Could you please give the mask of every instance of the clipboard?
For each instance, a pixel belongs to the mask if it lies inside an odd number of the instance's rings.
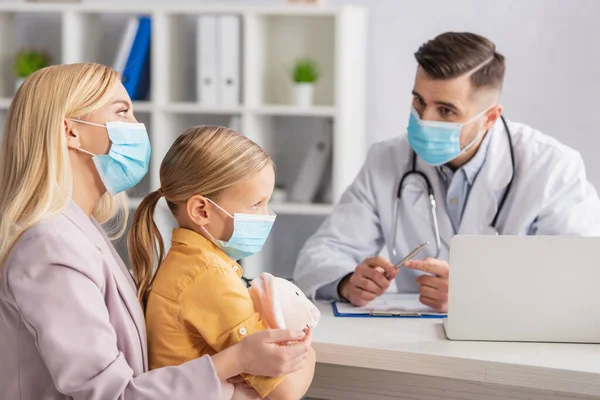
[[[371,303],[371,309],[367,306],[354,308],[345,304],[341,304],[342,311],[338,307],[338,302],[331,302],[333,313],[335,317],[362,318],[446,318],[448,313],[441,313],[420,304],[418,300],[418,295],[406,294],[390,294],[382,296]]]

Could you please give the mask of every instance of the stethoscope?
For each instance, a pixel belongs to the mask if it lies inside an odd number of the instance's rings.
[[[393,241],[392,253],[395,258],[397,254],[395,242],[398,226],[398,220],[400,201],[404,182],[406,178],[412,175],[416,175],[420,177],[425,181],[431,206],[431,212],[437,252],[435,257],[438,258],[441,252],[441,244],[439,226],[436,211],[436,203],[433,188],[427,176],[423,172],[416,170],[416,155],[414,151],[412,153],[412,168],[403,175],[399,183],[397,194],[394,220],[395,222],[392,239]],[[503,116],[500,117],[504,125],[509,144],[512,168],[512,172],[510,180],[503,195],[495,215],[486,233],[498,235],[499,233],[496,228],[497,221],[511,188],[515,172],[515,160],[514,149],[511,134],[507,124]]]

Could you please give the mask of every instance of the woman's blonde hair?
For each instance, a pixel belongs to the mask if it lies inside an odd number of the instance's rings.
[[[69,118],[81,118],[100,108],[109,101],[112,88],[120,80],[117,72],[106,66],[90,63],[51,66],[40,70],[28,77],[17,92],[9,108],[4,128],[0,159],[0,245],[0,269],[17,238],[28,229],[43,220],[59,214],[65,209],[72,194],[72,172],[65,134],[64,119]],[[122,222],[126,222],[127,209],[123,206],[127,199],[122,195],[115,199],[107,193],[101,200],[92,214],[101,223],[108,221],[120,211],[125,215]],[[121,234],[125,228],[124,223],[118,229]]]
[[[175,140],[161,164],[160,171],[161,188],[145,197],[135,212],[131,229],[128,236],[128,247],[136,283],[138,287],[138,298],[144,307],[154,276],[154,266],[158,267],[164,256],[164,243],[153,218],[156,206],[161,197],[164,196],[171,211],[175,213],[179,205],[184,205],[193,195],[201,195],[216,201],[224,190],[245,180],[268,166],[273,166],[271,159],[260,147],[249,139],[225,127],[207,126],[189,128]]]

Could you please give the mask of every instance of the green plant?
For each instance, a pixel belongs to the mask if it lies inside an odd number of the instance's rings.
[[[49,65],[50,61],[49,57],[43,52],[34,50],[24,50],[19,52],[16,56],[14,64],[14,72],[17,77],[21,78],[25,78],[36,71]]]
[[[296,61],[293,71],[293,79],[295,83],[316,83],[319,78],[319,71],[317,62],[315,60],[308,58],[304,58]]]

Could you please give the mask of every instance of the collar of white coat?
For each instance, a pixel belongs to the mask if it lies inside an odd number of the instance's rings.
[[[492,130],[488,152],[484,163],[471,189],[461,221],[458,234],[479,234],[485,232],[490,225],[498,209],[499,204],[513,173],[511,160],[510,143],[502,120],[498,119]],[[497,228],[501,234],[503,215],[500,215]],[[506,213],[508,209],[503,209],[501,213]]]

